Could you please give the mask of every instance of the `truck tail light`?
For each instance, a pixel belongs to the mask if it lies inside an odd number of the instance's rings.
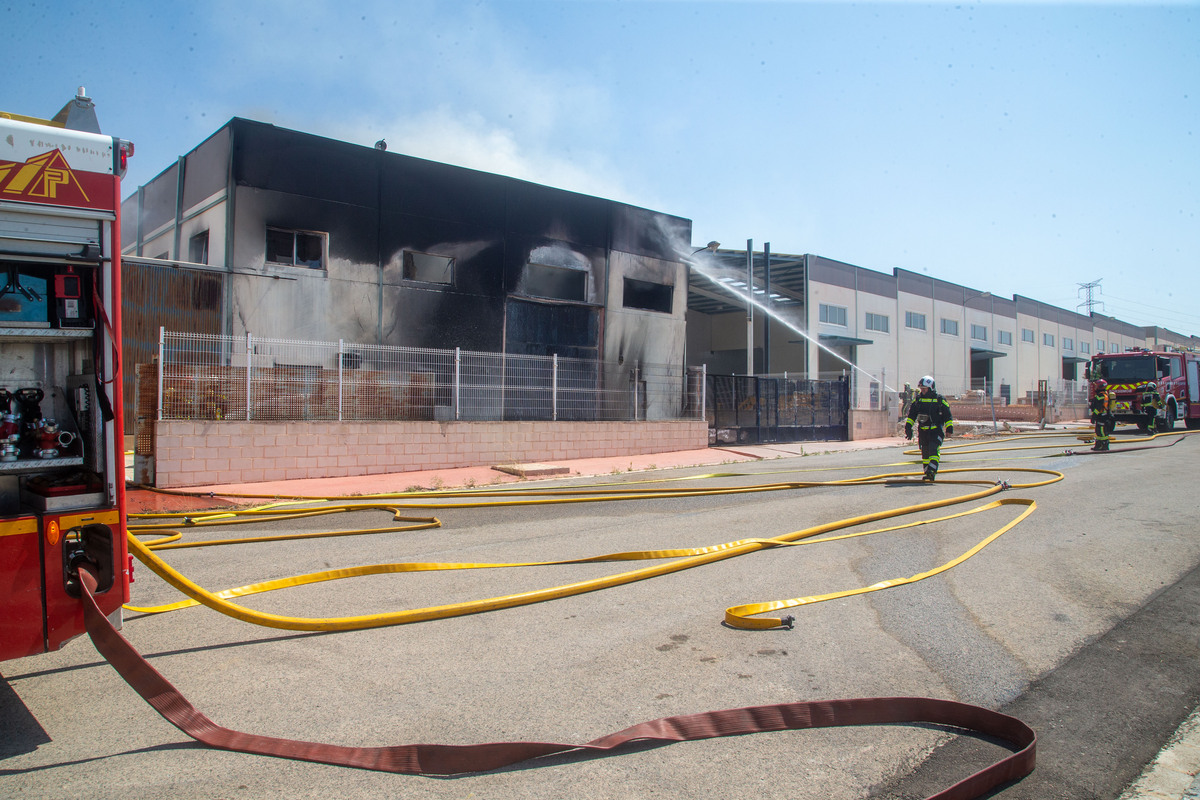
[[[118,150],[117,177],[123,177],[127,171],[128,159],[134,155],[134,143],[130,141],[121,139],[117,139]]]

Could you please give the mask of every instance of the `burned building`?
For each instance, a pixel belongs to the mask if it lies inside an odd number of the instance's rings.
[[[151,362],[161,326],[174,331],[433,348],[454,348],[519,355],[554,355],[620,364],[643,362],[684,366],[687,279],[684,261],[691,233],[690,220],[498,175],[419,159],[373,147],[338,141],[236,117],[123,202],[126,364]],[[133,369],[127,369],[127,395],[132,394]]]

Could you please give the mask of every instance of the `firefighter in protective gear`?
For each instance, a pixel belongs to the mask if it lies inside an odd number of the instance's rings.
[[[1149,381],[1138,385],[1141,393],[1141,409],[1145,417],[1144,427],[1151,433],[1155,433],[1159,411],[1165,407],[1155,382]]]
[[[935,391],[934,377],[926,375],[919,380],[917,394],[910,405],[908,416],[905,422],[905,437],[911,441],[914,427],[917,426],[919,444],[924,472],[923,481],[934,482],[940,463],[940,447],[945,437],[952,436],[954,423],[949,405],[946,399]]]
[[[906,419],[912,401],[915,397],[917,393],[909,383],[905,383],[900,395],[901,406],[900,421]]]
[[[1098,452],[1108,452],[1110,443],[1109,429],[1114,420],[1111,410],[1110,397],[1106,381],[1102,379],[1096,382],[1094,394],[1090,404],[1091,419],[1095,427],[1095,442],[1092,450]]]

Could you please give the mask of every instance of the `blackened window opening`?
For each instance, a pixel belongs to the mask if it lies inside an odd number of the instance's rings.
[[[529,263],[524,270],[524,293],[529,296],[586,303],[588,273],[582,270]]]
[[[324,268],[324,235],[319,233],[275,228],[268,227],[266,231],[266,261],[269,263],[320,269]]]
[[[672,313],[673,286],[625,277],[624,281],[623,302],[624,307],[667,313]]]
[[[455,258],[405,250],[403,260],[403,277],[408,280],[442,284],[453,284]]]

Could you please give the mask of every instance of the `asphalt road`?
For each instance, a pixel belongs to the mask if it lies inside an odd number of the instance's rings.
[[[1059,456],[1069,440],[1021,441],[1056,448],[945,456],[944,467],[980,467],[977,477],[1020,484],[1032,476],[1003,472],[1005,466],[1061,469],[1064,482],[1002,493],[1037,501],[1034,515],[955,569],[915,584],[797,608],[794,630],[742,631],[721,624],[726,606],[820,594],[923,572],[962,553],[1015,516],[1012,507],[918,527],[827,543],[769,550],[634,584],[531,606],[406,626],[340,633],[298,633],[253,627],[202,608],[126,619],[124,633],[194,704],[221,725],[254,733],[349,745],[537,740],[580,742],[661,716],[768,703],[864,696],[925,695],[1004,709],[1032,724],[1040,736],[1036,773],[995,795],[1004,798],[1115,798],[1200,700],[1199,549],[1194,486],[1200,439],[1187,436],[1172,447],[1100,456]],[[564,798],[805,798],[923,797],[1003,755],[1002,747],[925,726],[887,726],[765,734],[634,750],[605,758],[563,756],[493,772],[450,778],[401,776],[208,750],[190,741],[136,697],[84,639],[53,654],[0,664],[0,796],[40,798]],[[164,559],[211,590],[329,568],[384,562],[504,562],[557,559],[631,550],[691,547],[782,534],[858,514],[963,494],[971,488],[941,481],[936,485],[861,485],[689,498],[526,507],[437,509],[443,528],[417,532],[169,551]],[[333,617],[429,606],[557,585],[628,569],[630,565],[599,564],[393,575],[327,583],[245,598],[248,607],[296,616]],[[732,465],[733,476],[679,482],[684,485],[739,486],[780,481],[841,479],[897,470],[912,458],[892,449]],[[265,531],[379,526],[388,512],[369,511],[286,523],[189,531],[189,538],[235,538]],[[175,591],[139,566],[133,602],[148,605],[180,599]],[[713,472],[708,468],[654,473],[666,479]]]

